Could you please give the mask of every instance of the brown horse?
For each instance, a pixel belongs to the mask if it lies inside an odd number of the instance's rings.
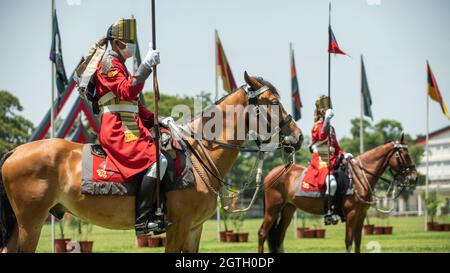
[[[384,171],[388,168],[399,178],[403,179],[406,185],[415,184],[417,177],[416,169],[408,153],[407,146],[403,144],[403,134],[400,140],[387,143],[362,154],[349,163],[349,168],[353,173],[354,195],[344,197],[344,213],[346,217],[346,226],[345,241],[347,253],[351,251],[353,242],[355,242],[355,252],[360,253],[362,227],[366,213],[372,202],[374,188]],[[286,231],[297,208],[309,213],[321,215],[324,210],[324,203],[323,198],[296,197],[296,191],[300,184],[299,178],[305,167],[295,164],[284,176],[277,176],[280,171],[281,165],[270,172],[264,180],[265,192],[264,206],[265,205],[263,222],[258,232],[259,242],[258,249],[260,253],[264,252],[264,243],[267,238],[270,252],[284,252],[283,243]]]
[[[4,159],[1,167],[0,196],[0,252],[34,252],[37,246],[42,226],[50,210],[58,209],[70,213],[87,222],[110,229],[133,229],[135,217],[135,198],[130,196],[88,196],[81,193],[81,175],[82,145],[60,139],[49,139],[24,144],[11,151]],[[243,120],[247,123],[256,122],[257,115],[247,112],[232,113],[230,120],[228,106],[247,106],[251,104],[263,108],[270,104],[279,103],[279,96],[271,84],[261,79],[248,76],[245,72],[245,80],[247,84],[219,101],[213,107],[222,113],[223,125],[220,136],[214,144],[203,139],[197,140],[188,137],[187,143],[200,155],[200,160],[191,156],[191,161],[202,168],[194,172],[196,183],[195,187],[167,192],[166,215],[173,223],[167,230],[167,241],[166,252],[197,252],[204,222],[216,212],[217,193],[222,185],[219,180],[206,171],[206,167],[216,169],[222,177],[228,173],[238,156],[240,147],[244,141],[227,137],[227,132],[237,132],[237,120]],[[280,136],[291,138],[290,144],[292,149],[296,150],[300,148],[303,138],[300,130],[280,104],[279,118],[284,123],[275,124]],[[204,116],[188,124],[194,131],[199,131],[200,120],[209,120]],[[200,176],[207,178],[208,185],[202,180]],[[250,100],[250,93],[256,95]],[[274,110],[268,116],[273,118]],[[257,93],[264,87],[264,91]]]

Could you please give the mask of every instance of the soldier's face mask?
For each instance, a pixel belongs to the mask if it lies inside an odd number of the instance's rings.
[[[119,48],[120,53],[124,59],[126,59],[133,56],[135,53],[136,48],[136,44],[132,43],[125,43],[125,47],[126,48],[122,49]]]

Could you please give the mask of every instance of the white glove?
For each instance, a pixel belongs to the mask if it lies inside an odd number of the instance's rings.
[[[344,156],[345,159],[348,160],[352,159],[353,157],[354,156],[350,153],[345,153]]]
[[[172,117],[167,117],[161,120],[161,124],[165,126],[165,127],[169,127],[170,122],[171,123],[175,123],[175,122]]]
[[[153,48],[152,43],[149,43],[149,49],[143,61],[143,65],[144,65],[148,68],[150,68],[154,66],[154,65],[158,65],[160,62],[160,52],[156,50],[153,50]]]
[[[332,109],[327,109],[325,113],[325,120],[329,121],[330,120],[334,117],[334,113],[333,113]]]

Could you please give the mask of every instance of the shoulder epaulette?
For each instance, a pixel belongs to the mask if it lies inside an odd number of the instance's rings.
[[[112,67],[113,66],[112,61],[112,56],[106,53],[102,61],[102,66],[101,73],[105,75],[109,73],[108,72]]]

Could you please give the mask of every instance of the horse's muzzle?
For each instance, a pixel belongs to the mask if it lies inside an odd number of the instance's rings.
[[[292,135],[288,136],[285,136],[284,141],[283,139],[284,144],[288,145],[290,147],[285,147],[288,149],[284,149],[288,152],[289,149],[291,152],[293,147],[294,151],[298,151],[301,147],[303,141],[303,137],[301,133],[298,137]]]
[[[418,179],[418,175],[416,170],[414,169],[411,173],[409,177],[409,181],[411,186],[415,186],[417,183]]]

